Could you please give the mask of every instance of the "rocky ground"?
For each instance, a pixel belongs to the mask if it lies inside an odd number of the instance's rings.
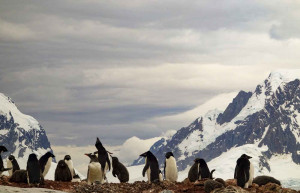
[[[192,183],[187,180],[180,182],[173,183],[165,181],[160,183],[155,184],[155,183],[150,184],[146,182],[142,181],[138,181],[133,183],[109,183],[101,185],[88,185],[84,182],[79,183],[63,182],[58,182],[47,180],[45,181],[45,185],[40,185],[39,187],[29,186],[28,184],[20,183],[9,183],[8,178],[4,176],[0,178],[0,193],[6,191],[3,189],[7,188],[7,192],[25,192],[24,189],[13,191],[8,191],[7,186],[22,188],[31,188],[29,192],[55,192],[53,190],[57,190],[66,192],[79,193],[88,193],[101,192],[106,193],[113,192],[136,193],[177,193],[181,192],[192,193],[196,192],[201,193],[211,192],[214,193],[223,193],[227,192],[231,193],[248,193],[246,192],[255,193],[300,193],[299,191],[283,188],[279,185],[270,183],[266,185],[260,187],[255,184],[250,188],[244,189],[237,187],[234,180],[226,180],[225,186],[216,182],[212,180],[209,182],[204,180]],[[213,190],[212,191],[212,187],[219,187]],[[208,186],[208,184],[215,184],[212,186]],[[45,188],[49,190],[41,189]],[[40,188],[40,190],[36,188]]]

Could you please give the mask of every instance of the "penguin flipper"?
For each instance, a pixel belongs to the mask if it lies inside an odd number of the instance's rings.
[[[164,163],[164,178],[166,178],[166,170],[165,172],[166,168],[166,160]]]
[[[109,170],[110,171],[111,170],[111,166],[109,156],[107,156],[106,160],[108,164]]]
[[[213,179],[213,173],[215,170],[214,168],[210,173],[210,179]]]
[[[238,165],[236,165],[234,173],[234,179],[237,179],[237,177]]]
[[[115,178],[117,174],[116,175],[116,170],[113,169],[112,172],[112,174]]]
[[[248,182],[249,180],[249,175],[250,177],[249,170],[250,172],[250,167],[245,170],[245,175],[246,177],[245,182]]]
[[[144,177],[147,170],[150,166],[148,162],[145,164],[145,168],[144,166],[142,173],[143,177]]]
[[[2,167],[1,172],[7,171],[13,169],[11,168],[3,168]]]

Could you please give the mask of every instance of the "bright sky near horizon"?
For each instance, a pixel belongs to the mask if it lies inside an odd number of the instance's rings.
[[[289,0],[285,1],[249,0],[244,1],[234,0],[222,1],[216,0],[194,1],[164,1],[126,0],[120,1],[72,0],[34,1],[0,0],[0,92],[12,98],[21,111],[36,118],[45,129],[52,145],[68,145],[85,146],[94,144],[95,136],[99,136],[104,144],[119,145],[134,135],[143,139],[159,136],[168,130],[177,130],[197,118],[199,112],[192,110],[216,96],[228,96],[240,90],[251,91],[266,78],[271,71],[281,68],[299,68],[300,54],[300,2]],[[177,115],[185,115],[186,120],[179,120]]]

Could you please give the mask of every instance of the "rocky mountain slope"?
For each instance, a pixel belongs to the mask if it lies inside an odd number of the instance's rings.
[[[50,144],[45,131],[42,127],[37,120],[30,116],[24,114],[19,111],[12,99],[0,93],[0,144],[6,146],[9,152],[2,153],[2,157],[4,161],[12,153],[17,159],[20,165],[21,169],[24,169],[26,166],[28,155],[32,153],[32,152],[36,153],[39,157],[48,151],[52,151]]]
[[[230,159],[221,156],[230,151],[232,155],[236,148],[242,148],[245,153],[255,149],[254,156],[258,156],[257,160],[258,164],[256,171],[263,172],[271,172],[270,159],[276,155],[286,155],[290,156],[293,163],[299,166],[300,161],[300,81],[300,70],[292,71],[273,71],[263,83],[259,84],[253,92],[240,91],[224,111],[216,109],[210,111],[198,118],[188,126],[182,128],[169,140],[162,139],[154,144],[150,149],[157,157],[160,164],[164,163],[164,156],[166,152],[172,151],[176,157],[179,170],[184,170],[193,163],[194,158],[201,157],[209,162],[220,157],[223,159]],[[133,166],[144,163],[143,159],[139,159],[134,161]],[[239,157],[234,157],[232,161],[235,165],[235,160]]]

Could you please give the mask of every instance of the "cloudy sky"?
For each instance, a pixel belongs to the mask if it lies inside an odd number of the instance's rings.
[[[127,139],[134,136],[145,139],[158,136],[170,129],[178,129],[197,117],[198,113],[194,109],[216,96],[231,96],[230,93],[242,90],[252,90],[267,77],[272,70],[283,68],[294,69],[300,66],[300,2],[292,0],[281,1],[253,0],[242,1],[238,0],[177,1],[111,0],[75,0],[28,1],[0,0],[0,91],[13,99],[21,111],[35,117],[45,129],[52,144],[85,146],[95,142],[95,136],[99,136],[105,144],[120,145]],[[186,120],[169,119],[188,112],[195,112]]]

